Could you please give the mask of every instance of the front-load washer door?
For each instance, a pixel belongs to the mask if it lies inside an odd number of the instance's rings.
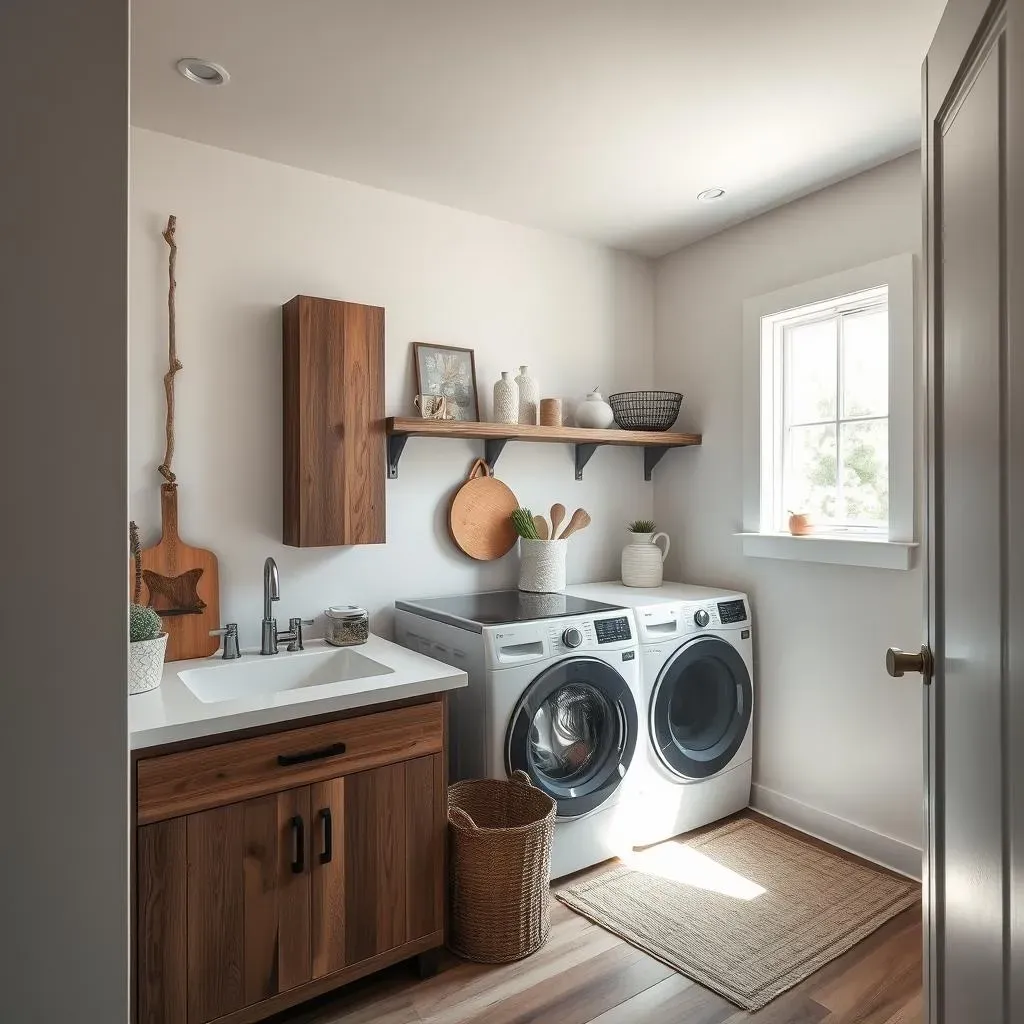
[[[703,636],[679,649],[666,663],[657,680],[650,704],[650,732],[653,749],[669,771],[683,779],[698,780],[711,776],[727,767],[741,746],[750,723],[752,704],[752,684],[744,661],[735,648],[723,639],[713,636]]]
[[[564,818],[581,816],[603,804],[619,786],[633,758],[638,734],[638,709],[632,692],[623,677],[605,662],[591,658],[569,658],[546,669],[525,690],[510,719],[506,739],[506,760],[508,771],[525,770],[533,784],[557,801],[557,815]]]

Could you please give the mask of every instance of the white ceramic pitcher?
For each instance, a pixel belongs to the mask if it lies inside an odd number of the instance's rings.
[[[621,576],[623,585],[640,588],[655,588],[662,586],[663,576],[663,563],[670,549],[670,539],[666,533],[628,533],[630,540],[623,549],[621,561]],[[663,538],[665,542],[664,549],[658,546],[657,541]]]

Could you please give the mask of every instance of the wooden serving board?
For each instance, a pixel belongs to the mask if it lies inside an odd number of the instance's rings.
[[[213,552],[185,544],[178,533],[177,485],[164,483],[161,487],[162,536],[157,544],[141,552],[143,580],[139,603],[151,606],[159,613],[168,636],[166,660],[171,661],[210,656],[218,650],[220,640],[208,633],[220,627],[218,561]]]
[[[494,560],[507,554],[515,545],[517,536],[510,520],[511,513],[518,507],[518,501],[507,485],[491,476],[487,463],[478,458],[471,469],[468,479],[457,491],[452,501],[449,513],[449,530],[454,543],[468,556],[478,560]]]

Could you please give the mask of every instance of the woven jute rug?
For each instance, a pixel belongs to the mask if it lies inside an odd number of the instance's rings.
[[[686,841],[679,840],[636,854],[624,866],[555,893],[558,899],[574,910],[746,1010],[757,1010],[822,967],[920,899],[920,885],[847,859],[752,819],[738,819]]]

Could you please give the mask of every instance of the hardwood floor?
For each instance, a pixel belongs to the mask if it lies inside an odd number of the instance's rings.
[[[275,1020],[275,1024],[550,1024],[901,1024],[922,1024],[922,938],[920,905],[900,914],[858,945],[755,1014],[748,1013],[553,901],[551,937],[543,949],[521,962],[495,967],[466,963],[445,952],[438,975],[419,981],[410,965],[400,965]],[[786,832],[785,828],[763,818],[759,819]]]

